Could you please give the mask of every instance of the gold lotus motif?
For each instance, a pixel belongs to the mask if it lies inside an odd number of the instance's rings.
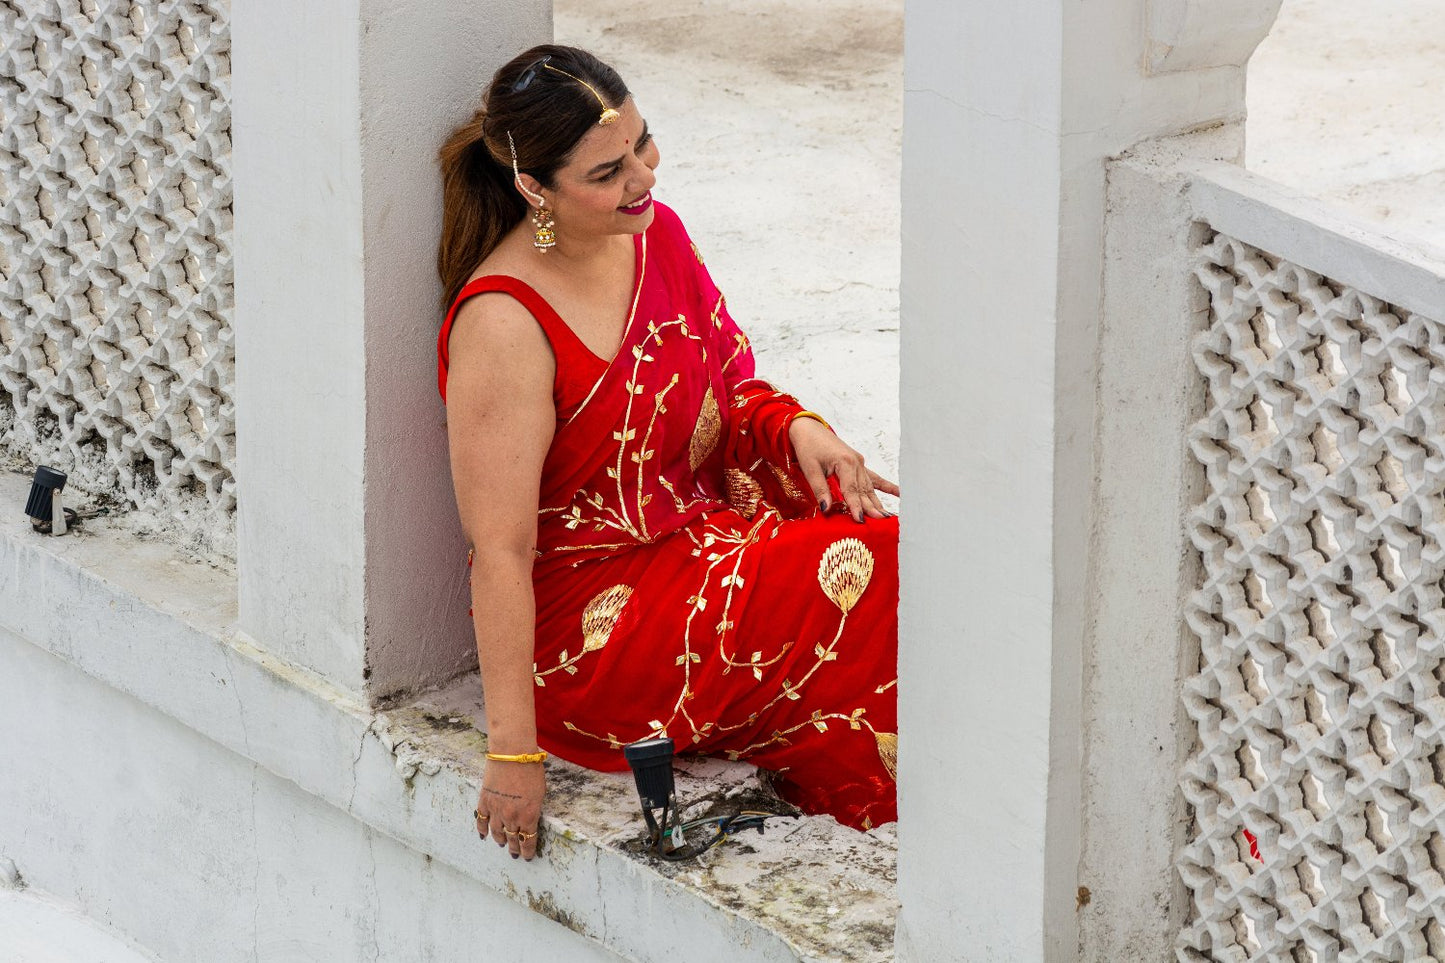
[[[746,518],[751,519],[755,514],[763,495],[762,487],[745,471],[735,468],[730,468],[725,471],[726,498],[730,505]]]
[[[721,420],[718,404],[710,386],[702,401],[693,435],[689,447],[689,463],[694,472],[712,452],[716,445],[721,433]]]
[[[584,640],[584,651],[595,651],[604,647],[616,625],[623,610],[633,591],[629,585],[617,584],[599,593],[589,601],[582,613],[582,628]]]
[[[846,615],[868,587],[874,568],[874,555],[858,538],[845,538],[835,542],[826,549],[820,561],[817,580],[825,594]]]
[[[896,733],[880,732],[874,732],[878,753],[882,762],[889,774],[896,782],[897,776],[897,753],[898,739]]]

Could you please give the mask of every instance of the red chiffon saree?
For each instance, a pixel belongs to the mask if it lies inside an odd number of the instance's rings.
[[[853,521],[844,513],[822,515],[793,459],[787,431],[800,405],[755,377],[752,353],[674,212],[658,203],[653,224],[637,239],[634,299],[621,346],[610,362],[593,355],[534,290],[512,277],[480,277],[462,290],[439,335],[440,387],[445,399],[448,337],[459,304],[482,291],[505,291],[526,306],[546,332],[556,357],[556,432],[542,473],[534,583],[537,618],[534,676],[539,743],[551,754],[599,770],[626,769],[622,746],[643,738],[671,735],[681,752],[720,754],[771,770],[783,796],[810,813],[827,813],[862,829],[896,819],[897,519]]]

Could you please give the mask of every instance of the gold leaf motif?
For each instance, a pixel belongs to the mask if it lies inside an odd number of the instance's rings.
[[[896,733],[880,732],[875,732],[875,738],[880,759],[891,777],[896,781],[897,777],[897,753],[898,739]]]
[[[820,561],[817,580],[825,594],[847,615],[868,586],[874,569],[874,556],[859,538],[845,538],[835,542],[826,549]]]
[[[694,472],[712,452],[716,446],[721,433],[721,422],[719,410],[713,391],[710,386],[702,401],[693,435],[689,447],[689,463]]]
[[[729,468],[725,471],[725,489],[727,502],[745,518],[751,519],[755,514],[763,494],[761,487],[753,478],[741,469]]]
[[[797,485],[790,474],[781,466],[769,464],[769,468],[779,483],[784,493],[789,499],[800,500],[807,497]]]
[[[616,625],[623,609],[632,594],[632,588],[623,584],[617,584],[599,593],[587,604],[582,614],[582,627],[585,652],[595,651],[604,647]]]

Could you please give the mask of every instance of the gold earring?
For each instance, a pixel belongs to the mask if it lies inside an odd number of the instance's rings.
[[[556,244],[556,236],[553,229],[554,223],[552,213],[546,206],[540,206],[533,211],[532,220],[536,228],[534,236],[534,246],[539,252],[544,254]]]

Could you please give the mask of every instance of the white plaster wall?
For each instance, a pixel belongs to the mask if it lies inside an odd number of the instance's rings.
[[[364,626],[364,532],[362,527],[365,430],[365,360],[361,323],[363,318],[359,93],[359,13],[355,0],[323,0],[313,3],[258,2],[237,4],[233,12],[234,257],[236,278],[237,538],[240,601],[246,629],[261,645],[355,690],[361,685]]]
[[[1208,3],[1125,0],[1062,7],[1041,1],[1004,5],[914,3],[907,12],[903,189],[902,359],[903,481],[910,494],[902,550],[901,746],[900,959],[1074,959],[1081,953],[1078,905],[1082,853],[1085,659],[1099,593],[1128,590],[1093,559],[1100,516],[1095,487],[1103,253],[1106,159],[1147,138],[1213,125],[1237,126],[1243,115],[1243,59],[1258,41],[1270,17],[1240,18],[1227,33],[1192,7]],[[1180,52],[1146,74],[1152,10],[1175,7],[1168,42]],[[1151,884],[1169,886],[1169,867],[1150,866]],[[1173,789],[1150,800],[1170,806]]]
[[[441,208],[434,154],[449,129],[469,116],[494,68],[517,51],[551,36],[549,1],[487,3],[336,0],[305,4],[260,0],[236,6],[233,31],[236,216],[235,220],[238,446],[238,563],[242,627],[256,643],[349,689],[383,695],[453,676],[475,659],[464,591],[464,552],[450,487],[443,410],[435,390],[435,336],[440,324],[434,257]]]
[[[29,884],[79,905],[94,919],[126,934],[163,961],[245,961],[486,960],[601,961],[621,958],[470,879],[441,862],[376,832],[356,819],[9,632],[0,629],[0,731],[24,734],[0,743],[0,856],[11,859]]]
[[[910,6],[906,23],[901,310],[902,485],[909,491],[903,522],[900,624],[900,915],[897,934],[899,960],[1022,960],[1043,958],[1053,603],[1054,346],[1060,167],[1059,132],[1061,24],[1030,4],[1003,6],[938,3]]]
[[[74,963],[77,959],[90,963],[157,963],[155,957],[137,948],[124,936],[102,926],[72,906],[26,885],[17,877],[9,884],[4,877],[4,865],[0,865],[0,958],[10,963]]]
[[[1196,285],[1190,271],[1192,214],[1184,194],[1188,166],[1204,156],[1237,161],[1240,147],[1237,128],[1230,127],[1145,144],[1109,167],[1103,311],[1099,342],[1099,418],[1096,436],[1097,489],[1093,621],[1085,648],[1082,840],[1079,880],[1088,897],[1078,908],[1081,960],[1169,960],[1188,904],[1173,867],[1187,820],[1177,777],[1195,739],[1181,702],[1182,681],[1197,662],[1197,644],[1183,622],[1186,597],[1197,581],[1197,558],[1181,522],[1199,495],[1200,475],[1188,445],[1189,431],[1204,401],[1189,347],[1201,321]]]

